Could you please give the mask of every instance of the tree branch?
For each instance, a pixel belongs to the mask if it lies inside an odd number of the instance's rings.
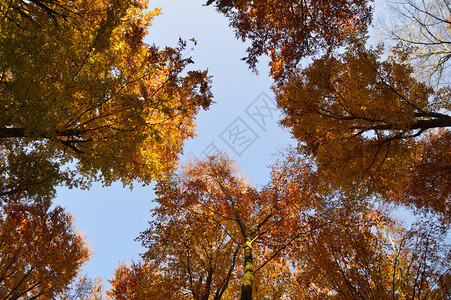
[[[291,243],[301,236],[303,235],[319,229],[333,222],[334,221],[329,221],[319,226],[309,230],[302,232],[301,232],[296,235],[291,239],[284,245],[280,248],[268,259],[260,266],[254,271],[254,275],[256,273],[262,268],[278,254],[283,250],[288,247]]]

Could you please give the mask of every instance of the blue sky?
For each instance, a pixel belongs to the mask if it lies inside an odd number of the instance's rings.
[[[195,63],[192,69],[208,69],[213,81],[214,104],[208,111],[200,113],[197,119],[197,138],[187,141],[182,159],[187,159],[190,155],[201,156],[212,151],[220,150],[234,156],[239,163],[242,172],[257,185],[265,184],[269,175],[268,166],[275,160],[272,155],[280,148],[290,143],[289,134],[281,129],[277,124],[280,114],[272,101],[271,85],[272,81],[267,75],[266,61],[259,65],[259,75],[252,73],[241,59],[245,54],[246,45],[235,39],[233,30],[228,27],[228,21],[211,7],[204,7],[205,0],[188,0],[154,1],[150,0],[149,7],[162,7],[162,15],[155,18],[145,42],[162,46],[175,46],[179,38],[186,40],[193,38],[197,39],[197,44],[187,55],[192,56]],[[93,255],[84,270],[90,277],[96,276],[102,278],[108,289],[107,279],[111,278],[115,267],[121,263],[139,259],[139,254],[145,250],[134,240],[140,232],[147,228],[154,197],[152,186],[142,187],[138,185],[131,190],[117,183],[109,187],[103,187],[97,183],[88,191],[59,189],[56,203],[66,208],[74,217],[74,223],[92,248]]]

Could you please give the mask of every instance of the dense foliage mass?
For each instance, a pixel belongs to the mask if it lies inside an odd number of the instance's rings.
[[[28,205],[12,203],[0,206],[0,299],[54,299],[59,293],[64,292],[89,257],[89,251],[82,238],[75,230],[72,225],[72,217],[60,207],[50,208],[50,204]]]
[[[299,149],[314,160],[326,184],[367,193],[373,193],[396,202],[408,203],[418,208],[439,213],[449,223],[451,214],[449,205],[451,156],[450,147],[450,133],[446,128],[451,126],[451,115],[449,117],[451,89],[447,86],[439,89],[435,89],[416,79],[413,68],[402,57],[403,49],[399,49],[399,54],[386,60],[381,59],[380,49],[367,49],[360,43],[349,47],[340,56],[318,59],[294,76],[282,87],[277,91],[277,100],[285,115],[282,124],[290,129],[294,137],[300,142]]]
[[[208,76],[202,71],[187,71],[185,67],[192,62],[189,58],[183,58],[184,41],[178,47],[161,49],[144,44],[143,40],[152,19],[160,11],[147,9],[146,1],[137,0],[119,1],[108,0],[90,1],[77,0],[39,1],[16,1],[1,2],[0,35],[0,142],[2,174],[8,182],[1,194],[10,193],[16,189],[14,178],[8,174],[18,172],[17,166],[34,164],[48,168],[52,176],[44,180],[48,189],[57,184],[86,185],[93,180],[101,180],[105,185],[120,179],[125,185],[137,180],[147,183],[161,176],[173,167],[184,141],[193,136],[194,118],[199,109],[208,107],[211,101]]]
[[[235,29],[237,38],[251,43],[247,50],[248,56],[244,59],[254,71],[259,57],[267,54],[271,59],[270,64],[272,77],[277,81],[285,79],[303,58],[324,53],[330,53],[346,43],[347,38],[357,31],[365,31],[371,20],[371,0],[340,0],[332,1],[328,0],[312,1],[257,0],[238,0],[234,1],[220,0],[215,1],[211,0],[206,4],[216,3],[219,11],[229,18],[231,27]]]

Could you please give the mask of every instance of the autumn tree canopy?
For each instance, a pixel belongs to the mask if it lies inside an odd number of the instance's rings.
[[[430,220],[421,220],[409,229],[383,215],[377,211],[369,211],[365,213],[343,215],[341,222],[332,223],[328,229],[309,233],[298,248],[294,248],[291,254],[295,267],[294,276],[299,288],[293,293],[293,299],[446,299],[449,295],[450,273],[449,266],[450,244],[447,240],[447,228]]]
[[[449,60],[451,57],[451,33],[450,29],[451,25],[451,8],[448,0],[404,0],[402,1],[392,2],[388,3],[391,13],[385,22],[385,29],[387,36],[395,41],[411,45],[411,52],[409,58],[417,68],[416,70],[423,79],[432,85],[436,85],[442,81],[449,85],[449,72],[446,70],[449,65]]]
[[[440,0],[408,0],[397,3],[397,14],[403,27],[393,25],[387,29],[399,43],[395,47],[369,46],[367,26],[372,22],[372,9],[368,1],[244,1],[208,1],[229,17],[231,26],[236,30],[237,38],[250,42],[246,60],[253,69],[260,55],[269,55],[277,103],[285,114],[282,124],[289,129],[300,144],[300,151],[315,161],[325,184],[350,190],[376,194],[396,202],[407,203],[421,210],[434,211],[448,221],[450,217],[449,200],[450,158],[448,129],[451,125],[450,106],[450,86],[445,84],[438,85],[419,72],[428,69],[440,72],[447,67],[449,60],[449,5]],[[425,64],[412,64],[414,59],[423,60]],[[311,58],[302,62],[302,58]]]
[[[245,60],[251,68],[255,70],[259,57],[266,55],[270,57],[271,76],[277,81],[285,79],[293,70],[303,58],[309,57],[333,51],[347,43],[347,37],[356,31],[365,31],[371,20],[372,10],[370,0],[346,0],[332,1],[328,0],[314,1],[255,0],[208,0],[207,4],[215,4],[220,12],[224,14],[229,18],[231,27],[235,30],[237,38],[250,43]]]
[[[282,157],[274,166],[270,183],[260,189],[252,188],[227,157],[213,157],[182,166],[183,171],[157,185],[158,205],[154,210],[150,228],[138,237],[147,250],[143,255],[144,263],[119,266],[111,282],[113,287],[108,293],[122,299],[151,295],[155,299],[261,299],[300,299],[325,298],[334,295],[333,299],[359,299],[389,298],[394,293],[409,297],[421,293],[425,295],[445,295],[449,289],[449,271],[447,267],[451,246],[446,242],[447,228],[432,218],[426,226],[421,224],[410,230],[391,217],[392,209],[375,200],[362,201],[352,193],[347,195],[336,191],[326,194],[319,186],[318,176],[308,163],[293,151]]]
[[[369,46],[367,29],[372,20],[371,0],[314,1],[252,0],[207,0],[228,17],[238,39],[250,42],[245,60],[254,70],[261,55],[269,56],[277,103],[284,113],[282,123],[299,143],[295,151],[286,152],[273,166],[269,183],[255,188],[238,170],[232,159],[222,155],[191,161],[171,173],[185,140],[194,135],[195,117],[200,109],[207,109],[211,103],[210,80],[206,71],[189,71],[191,59],[184,56],[185,41],[174,48],[161,49],[144,43],[148,27],[160,10],[149,10],[145,0],[29,0],[10,0],[0,5],[0,299],[98,297],[101,285],[82,279],[74,295],[68,289],[90,253],[72,226],[70,216],[60,207],[50,208],[56,185],[87,188],[95,180],[107,185],[118,180],[130,187],[136,181],[146,184],[157,178],[157,204],[148,228],[138,238],[146,249],[142,263],[122,264],[116,270],[108,295],[116,299],[341,299],[449,298],[451,287],[449,229],[450,222],[451,126],[450,104],[451,88],[419,73],[423,62],[432,62],[430,71],[442,73],[449,63],[449,4],[442,0],[405,0],[401,6],[412,30],[392,28],[391,35],[400,43],[393,47]],[[411,227],[392,218],[396,208],[413,208],[420,216]]]
[[[81,235],[76,232],[72,225],[72,217],[60,207],[51,208],[48,201],[45,205],[42,201],[39,205],[28,205],[13,203],[0,206],[0,299],[54,299],[59,293],[64,292],[75,278],[83,265],[87,260],[90,252],[85,244]]]
[[[158,184],[156,188],[158,206],[154,211],[154,220],[150,222],[151,227],[140,235],[140,239],[148,250],[143,256],[144,260],[161,265],[167,274],[176,277],[169,283],[188,291],[196,299],[221,299],[229,297],[241,297],[241,299],[252,299],[253,292],[262,295],[274,289],[276,281],[282,278],[287,269],[282,267],[269,278],[260,279],[258,288],[254,288],[254,281],[264,269],[277,261],[275,257],[293,242],[309,231],[316,230],[326,225],[316,221],[316,217],[306,212],[309,208],[314,210],[314,201],[304,202],[315,198],[309,190],[313,186],[309,184],[295,186],[294,181],[289,184],[278,177],[303,173],[306,181],[314,179],[309,176],[309,170],[301,168],[297,165],[291,164],[291,169],[282,174],[274,171],[274,186],[259,191],[251,186],[247,180],[240,174],[235,165],[228,157],[219,156],[190,162],[179,173]],[[282,295],[287,292],[280,286]],[[280,271],[280,276],[275,275]]]
[[[369,46],[367,26],[372,22],[371,1],[207,1],[229,17],[231,27],[235,29],[237,38],[250,42],[246,60],[253,69],[260,55],[269,55],[277,103],[285,115],[282,123],[299,142],[301,152],[314,160],[326,185],[378,195],[399,203],[407,203],[421,210],[434,211],[448,221],[450,217],[449,200],[450,158],[448,129],[451,125],[450,106],[450,88],[445,79],[439,86],[430,72],[442,73],[449,64],[449,48],[450,38],[449,23],[450,7],[446,0],[407,0],[394,3],[391,16],[393,20],[384,31],[400,43],[393,47]]]
[[[451,90],[447,87],[435,89],[416,79],[411,66],[404,59],[402,47],[398,54],[385,60],[381,58],[382,49],[367,49],[359,42],[336,57],[327,57],[315,60],[310,66],[300,71],[277,91],[277,100],[285,115],[282,124],[291,129],[292,134],[300,143],[300,150],[313,158],[320,172],[329,184],[354,189],[361,187],[364,192],[373,192],[385,194],[392,190],[404,194],[397,199],[402,202],[409,202],[417,207],[435,211],[449,219],[449,179],[450,169],[449,132],[446,128],[451,126],[451,116],[449,115]],[[423,179],[419,180],[420,172]]]
[[[179,285],[178,278],[173,276],[170,272],[165,272],[157,265],[149,263],[133,263],[130,265],[123,264],[116,268],[113,279],[108,281],[113,285],[111,289],[107,291],[107,295],[113,299],[121,300],[136,299],[150,299],[161,300],[165,299],[184,300],[192,299],[184,291],[183,286]]]
[[[52,178],[46,179],[46,190],[55,184],[86,185],[93,180],[101,180],[105,185],[120,179],[125,185],[137,180],[146,183],[171,169],[186,139],[193,136],[194,118],[199,109],[207,109],[211,101],[208,75],[203,71],[190,71],[185,68],[193,61],[183,57],[185,44],[182,40],[178,47],[161,49],[145,44],[143,40],[152,19],[160,10],[147,10],[147,2],[139,0],[119,1],[108,0],[90,1],[79,0],[41,1],[26,1],[14,0],[0,5],[0,148],[2,159],[2,176],[9,182],[1,194],[10,193],[17,188],[15,180],[9,173],[20,172],[17,166],[44,165],[51,168]]]
[[[146,248],[143,258],[146,263],[139,267],[144,270],[149,266],[158,266],[162,280],[159,284],[148,288],[148,292],[162,290],[168,291],[172,298],[177,294],[192,295],[193,299],[201,300],[210,298],[221,299],[228,287],[236,278],[232,277],[237,266],[237,257],[239,249],[222,228],[220,223],[216,223],[210,214],[197,203],[188,204],[165,202],[153,211],[153,219],[150,223],[150,228],[141,234],[139,239]],[[120,282],[123,275],[123,267],[116,271],[115,280]],[[120,285],[113,290],[120,290]],[[137,267],[131,265],[132,270]]]

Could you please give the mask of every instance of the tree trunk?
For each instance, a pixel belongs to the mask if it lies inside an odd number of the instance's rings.
[[[27,137],[44,138],[49,138],[49,136],[69,137],[73,137],[75,138],[80,136],[84,132],[77,130],[72,129],[64,130],[58,130],[51,134],[43,132],[38,132],[28,131],[24,128],[0,128],[0,138],[23,138]]]
[[[208,273],[207,277],[203,294],[200,300],[208,300],[210,295],[212,279],[214,271],[214,268],[210,267],[208,271]]]
[[[241,300],[252,300],[252,292],[254,276],[254,267],[252,255],[252,241],[251,236],[245,236],[244,253],[244,274],[242,282],[241,291]]]

